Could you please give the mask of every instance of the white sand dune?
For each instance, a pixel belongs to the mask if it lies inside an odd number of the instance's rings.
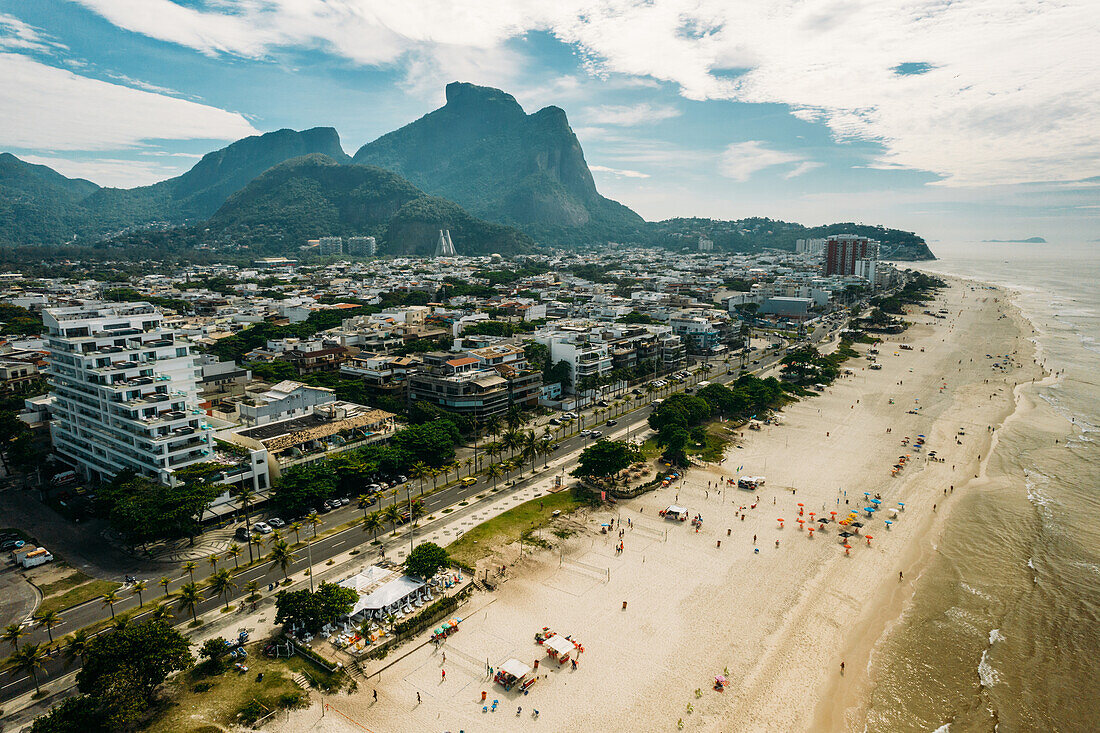
[[[848,362],[855,375],[841,379],[822,396],[797,402],[783,411],[783,424],[745,435],[721,467],[691,470],[685,482],[585,517],[586,530],[565,540],[563,548],[525,556],[510,571],[511,578],[493,594],[472,597],[462,631],[446,642],[447,662],[431,645],[416,651],[360,686],[357,694],[327,699],[333,707],[321,720],[319,707],[293,714],[283,730],[463,731],[625,731],[676,730],[681,719],[685,730],[730,731],[848,730],[857,724],[871,650],[901,612],[954,499],[943,492],[954,484],[954,494],[971,490],[990,441],[989,426],[998,425],[1012,409],[1012,384],[1040,375],[1016,317],[998,318],[1008,310],[1003,293],[957,284],[941,296],[951,314],[948,321],[914,315],[915,327],[881,347],[882,371],[867,370],[864,358]],[[891,530],[885,530],[883,511],[863,528],[874,540],[853,537],[851,555],[846,557],[833,525],[811,537],[796,524],[801,501],[805,516],[866,507],[864,492],[881,493],[884,508],[906,502]],[[513,656],[529,664],[540,659],[539,679],[527,696],[505,691],[485,678],[485,660],[495,666]],[[544,625],[576,637],[586,646],[576,671],[550,662],[532,635]],[[768,476],[766,486],[753,493],[713,485],[742,465],[745,473]],[[658,518],[657,511],[675,501],[704,516],[702,528]],[[900,441],[923,433],[945,462],[936,464]],[[1024,368],[995,372],[985,355],[1015,352]],[[911,464],[896,478],[889,469],[903,453],[912,455]],[[482,712],[481,690],[501,702],[496,712]],[[618,522],[628,523],[622,555],[615,552]],[[711,690],[715,675],[727,673],[730,684],[724,693]],[[616,517],[616,533],[600,535],[599,524]],[[912,352],[894,348],[899,341],[914,345]],[[518,548],[505,548],[505,556],[515,558]]]

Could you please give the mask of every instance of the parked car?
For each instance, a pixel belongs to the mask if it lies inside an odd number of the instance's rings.
[[[606,400],[602,400],[598,401],[597,405],[601,407],[608,407],[609,405],[608,401]]]
[[[612,427],[618,424],[617,420],[613,419],[607,421],[607,426]]]
[[[317,511],[322,514],[330,512],[333,509],[328,501],[325,501],[318,507]]]
[[[551,418],[548,422],[550,425],[557,426],[561,424],[560,420],[556,418]]]
[[[328,507],[331,510],[339,508],[341,506],[341,502],[337,499],[329,499],[324,501],[323,505]]]
[[[253,524],[255,531],[261,534],[269,534],[273,532],[273,530],[271,526],[265,522],[260,521]]]
[[[360,506],[371,506],[377,503],[378,501],[377,497],[373,496],[369,496],[361,501]]]
[[[350,504],[351,502],[350,497],[344,496],[346,497],[341,497],[337,500],[339,501],[341,505],[345,506]]]
[[[401,484],[405,483],[409,480],[408,479],[405,475],[399,475],[396,479],[396,483]]]
[[[276,517],[267,519],[267,524],[274,528],[278,529],[282,528],[286,526],[286,522],[280,518]]]

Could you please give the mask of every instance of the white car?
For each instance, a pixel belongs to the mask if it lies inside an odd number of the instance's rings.
[[[261,521],[254,523],[253,528],[257,532],[264,534],[269,534],[273,532],[272,527],[265,522]]]

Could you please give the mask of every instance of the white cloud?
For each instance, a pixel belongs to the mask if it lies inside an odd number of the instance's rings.
[[[792,178],[822,165],[818,162],[805,160],[799,155],[769,148],[761,141],[747,141],[728,145],[717,162],[718,172],[722,175],[740,182],[746,182],[754,173],[767,168],[794,163],[799,163],[786,174],[784,178]]]
[[[284,48],[309,47],[366,65],[428,64],[432,77],[454,77],[450,58],[469,65],[461,49],[478,50],[483,60],[474,67],[488,74],[505,43],[530,31],[547,31],[576,48],[591,74],[645,78],[676,84],[685,98],[787,104],[799,118],[826,124],[838,138],[874,141],[884,148],[877,164],[935,172],[952,186],[1077,179],[1100,174],[1100,127],[1094,121],[1100,105],[1100,64],[1096,63],[1095,39],[1100,36],[1100,3],[1090,0],[787,0],[736,2],[725,0],[569,0],[423,0],[409,4],[384,0],[211,0],[192,8],[167,0],[76,0],[123,28],[215,55],[224,53],[260,58]],[[928,64],[925,74],[898,75],[899,64]],[[506,77],[507,55],[495,72]]]
[[[234,140],[257,132],[242,115],[210,106],[77,75],[67,70],[43,64],[21,55],[0,52],[0,146],[40,150],[115,150],[138,147],[146,141],[156,139],[199,139]]]
[[[632,126],[657,122],[677,117],[682,113],[672,106],[662,105],[654,105],[642,103],[633,105],[606,105],[587,110],[584,118],[593,124],[603,125]]]
[[[145,185],[178,175],[186,170],[188,166],[181,167],[166,165],[157,162],[107,158],[77,159],[52,156],[30,155],[19,155],[20,158],[30,163],[45,165],[70,178],[84,178],[105,187],[127,188]]]
[[[57,42],[36,28],[11,15],[0,13],[0,50],[51,52],[60,49],[66,49],[64,45]]]
[[[590,171],[598,173],[604,173],[623,178],[649,178],[650,174],[628,169],[619,169],[598,165],[589,165]]]

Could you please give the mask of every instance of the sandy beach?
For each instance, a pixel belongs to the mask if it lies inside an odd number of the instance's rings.
[[[872,650],[904,609],[911,585],[935,551],[937,534],[956,499],[980,478],[994,432],[1015,407],[1014,384],[1042,377],[1020,319],[1006,302],[1005,292],[955,282],[937,298],[950,313],[946,321],[911,313],[912,328],[880,345],[881,371],[868,370],[864,357],[845,364],[854,371],[814,398],[801,400],[781,411],[782,424],[746,433],[721,466],[692,468],[683,482],[581,517],[576,534],[517,560],[517,547],[502,550],[511,565],[507,580],[493,594],[475,594],[464,610],[462,630],[438,649],[429,644],[412,652],[349,694],[328,699],[324,718],[318,704],[273,727],[277,730],[472,731],[704,730],[708,731],[849,730],[858,723]],[[883,507],[905,506],[889,530],[882,510],[868,520],[846,557],[834,523],[810,536],[795,520],[857,510],[867,505],[864,493],[881,494]],[[539,679],[526,696],[491,683],[485,670],[513,656],[531,666],[537,658]],[[551,661],[533,637],[544,625],[581,641],[585,649],[575,670]],[[703,516],[702,528],[661,519],[657,512],[673,502]],[[768,477],[755,493],[717,485],[739,472]],[[920,434],[943,461],[934,462],[901,441]],[[1014,364],[1001,371],[985,355],[1014,354]],[[483,712],[481,692],[500,702],[495,712]],[[889,468],[906,453],[911,461],[895,478]],[[713,691],[714,676],[724,673],[730,682],[724,692]],[[615,531],[601,535],[600,525],[613,519]],[[621,523],[623,552],[615,552]]]

